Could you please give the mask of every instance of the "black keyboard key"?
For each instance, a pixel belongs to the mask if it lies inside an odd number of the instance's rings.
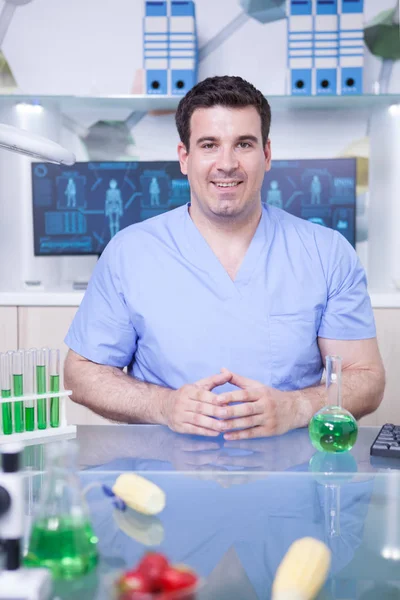
[[[369,452],[373,456],[378,456],[388,458],[400,458],[400,425],[386,424],[381,428]]]
[[[379,443],[375,443],[373,446],[373,448],[380,449],[385,449],[385,450],[390,448],[389,444]]]

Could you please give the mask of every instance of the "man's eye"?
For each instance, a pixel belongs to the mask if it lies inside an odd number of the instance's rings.
[[[241,148],[250,148],[251,146],[251,144],[247,142],[240,142],[239,145]]]
[[[216,145],[213,143],[205,143],[207,144],[203,144],[202,148],[205,149],[211,149]]]

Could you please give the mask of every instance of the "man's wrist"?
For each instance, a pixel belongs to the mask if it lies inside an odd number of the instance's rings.
[[[171,397],[175,390],[167,388],[162,388],[162,393],[160,399],[159,408],[160,424],[164,425],[168,425],[168,419],[170,411]]]
[[[325,405],[325,386],[321,385],[315,387],[311,387],[293,391],[288,393],[291,398],[291,428],[293,429],[308,426],[309,423],[314,414]]]

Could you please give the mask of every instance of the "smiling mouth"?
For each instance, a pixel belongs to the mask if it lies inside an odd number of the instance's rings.
[[[241,181],[227,182],[213,182],[215,181],[211,182],[217,187],[220,189],[226,189],[238,187],[242,182]]]

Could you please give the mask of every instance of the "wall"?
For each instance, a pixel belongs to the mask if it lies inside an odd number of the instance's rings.
[[[16,82],[15,91],[30,94],[118,95],[142,92],[142,23],[144,2],[140,0],[116,0],[112,3],[95,0],[56,2],[52,0],[33,0],[16,9],[2,48]],[[89,160],[95,155],[105,160],[115,160],[121,157],[143,160],[175,160],[178,139],[172,114],[156,115],[152,113],[133,114],[125,135],[133,137],[133,143],[119,146],[113,138],[105,139],[101,149],[91,146],[91,135],[100,119],[126,121],[130,115],[129,107],[121,107],[117,100],[112,108],[94,104],[87,106],[64,102],[61,109],[55,98],[44,101],[45,110],[40,119],[29,112],[16,111],[13,102],[5,103],[4,97],[0,103],[0,121],[40,132],[76,151],[77,160]],[[199,65],[199,79],[215,74],[238,74],[248,79],[267,95],[284,94],[286,74],[286,19],[263,24],[253,18],[246,18],[239,0],[196,0],[199,49],[203,49],[218,34],[222,41]],[[45,290],[70,288],[73,280],[87,280],[95,263],[94,257],[54,258],[32,257],[30,159],[0,151],[0,257],[0,291],[18,290],[39,281]],[[370,108],[362,110],[279,111],[273,114],[271,134],[273,159],[342,157],[343,155],[369,157],[369,134],[373,112]],[[400,283],[392,265],[383,273],[376,261],[368,258],[382,251],[386,261],[400,250],[395,245],[389,216],[397,200],[390,180],[386,187],[385,224],[378,226],[375,216],[368,224],[367,204],[375,206],[380,202],[379,195],[370,196],[364,184],[360,185],[358,203],[358,253],[367,271],[371,289],[394,291]],[[365,70],[364,93],[371,93],[379,76],[382,63],[365,48]],[[365,22],[369,21],[381,11],[394,7],[396,0],[365,0]],[[400,61],[394,64],[389,89],[390,93],[400,93]],[[231,36],[227,35],[231,22],[241,15],[242,23]],[[374,243],[368,253],[367,232],[368,226]],[[400,115],[391,117],[391,121],[400,121]]]

